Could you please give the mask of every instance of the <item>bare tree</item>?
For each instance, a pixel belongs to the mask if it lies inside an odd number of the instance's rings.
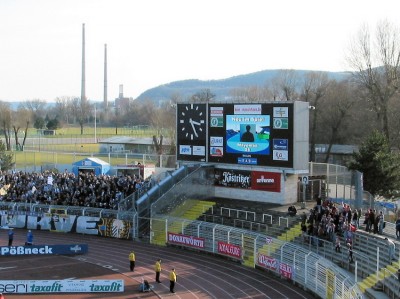
[[[90,111],[92,111],[91,105],[90,105],[89,101],[85,99],[81,100],[80,98],[75,98],[71,101],[70,106],[71,104],[71,110],[77,122],[79,123],[81,131],[81,135],[83,135],[83,132],[84,124],[87,123],[88,116],[90,115]]]
[[[68,124],[70,120],[69,118],[71,110],[71,103],[74,99],[74,97],[62,96],[63,97],[58,97],[55,99],[56,103],[55,108],[55,114],[58,115],[59,119],[64,121]]]
[[[212,93],[210,89],[204,89],[194,94],[190,99],[191,102],[204,103],[210,102],[211,100],[215,99],[216,95]]]
[[[386,20],[378,23],[374,40],[369,29],[365,24],[361,29],[350,45],[348,54],[346,59],[350,67],[354,70],[353,75],[355,81],[366,89],[366,96],[365,100],[370,104],[375,113],[383,133],[389,141],[390,135],[388,115],[388,105],[391,99],[397,94],[400,87],[400,38],[399,29]]]
[[[23,107],[19,107],[17,111],[12,112],[12,127],[14,135],[16,148],[21,150],[24,148],[29,129],[32,122],[33,114],[33,112],[29,110],[22,106]],[[22,146],[19,140],[19,135],[21,134],[23,135],[23,139]]]
[[[230,94],[233,98],[234,101],[241,102],[255,102],[270,101],[274,99],[273,94],[268,88],[267,86],[263,87],[255,86],[248,86],[250,87],[240,88],[236,88],[231,91]]]
[[[46,108],[47,104],[46,101],[38,99],[34,99],[32,100],[26,100],[25,102],[21,103],[22,108],[24,108],[30,111],[34,114],[38,116],[44,117],[45,115]]]
[[[329,85],[325,96],[321,98],[320,107],[323,109],[317,109],[321,111],[321,121],[319,125],[323,134],[327,141],[328,147],[324,163],[328,163],[332,147],[334,143],[340,143],[340,135],[346,134],[347,130],[345,129],[346,121],[350,120],[352,114],[352,110],[356,105],[359,99],[355,96],[354,87],[349,82],[345,81],[340,82],[332,81]]]
[[[11,113],[12,111],[9,103],[3,102],[0,101],[0,117],[1,127],[3,131],[5,138],[5,146],[7,151],[11,151]]]
[[[311,122],[310,129],[310,161],[315,161],[315,154],[316,132],[318,122],[319,108],[319,104],[325,95],[329,86],[330,82],[328,78],[327,73],[321,72],[310,72],[304,75],[304,83],[302,89],[301,97],[304,101],[309,103],[309,107],[312,112],[310,118]]]
[[[400,149],[400,117],[399,119],[400,111],[400,95],[397,95],[390,101],[389,106],[389,112],[388,116],[389,122],[391,125],[390,127],[391,145]]]
[[[273,87],[272,89],[274,96],[275,100],[280,100],[293,101],[297,99],[298,97],[297,91],[297,87],[299,79],[297,74],[296,74],[295,70],[281,70],[276,77],[273,78],[271,83]]]

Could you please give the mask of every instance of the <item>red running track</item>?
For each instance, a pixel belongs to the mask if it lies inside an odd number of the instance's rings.
[[[15,257],[7,256],[1,257],[0,272],[0,280],[48,280],[71,279],[123,279],[125,283],[125,291],[121,293],[78,293],[25,295],[7,294],[4,298],[44,298],[48,299],[69,298],[155,298],[206,299],[267,298],[276,299],[285,298],[290,299],[315,298],[315,296],[298,287],[292,283],[273,276],[264,271],[249,268],[237,263],[212,255],[171,247],[155,246],[136,241],[104,238],[96,236],[65,233],[57,233],[45,231],[33,231],[35,244],[88,244],[89,253],[85,255],[71,256],[25,256]],[[175,294],[170,293],[168,275],[172,268],[176,268],[177,276],[177,283],[175,289]],[[155,283],[154,263],[158,258],[162,259],[161,284]],[[25,241],[26,230],[15,229],[14,241],[13,245],[23,245]],[[152,292],[142,293],[137,290],[142,279],[146,279],[155,286]],[[136,255],[136,266],[134,272],[130,272],[129,267],[128,254],[133,248]],[[7,246],[8,242],[7,231],[0,231],[0,246]]]

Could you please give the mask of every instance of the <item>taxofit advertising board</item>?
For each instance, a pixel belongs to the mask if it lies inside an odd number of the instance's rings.
[[[177,104],[177,159],[181,161],[190,161],[223,163],[239,165],[262,166],[285,168],[294,168],[294,149],[297,141],[294,135],[294,127],[306,124],[303,129],[308,131],[308,107],[307,113],[295,115],[297,111],[293,102],[272,102],[274,103],[242,104],[193,104]],[[302,140],[300,147],[307,147],[308,140]],[[302,102],[296,106],[304,108],[307,104]],[[307,161],[309,157],[301,157],[301,160]],[[304,152],[308,154],[307,148]]]
[[[4,294],[19,294],[28,293],[32,294],[45,293],[83,293],[120,292],[124,292],[124,280],[4,280],[0,282],[0,292]]]

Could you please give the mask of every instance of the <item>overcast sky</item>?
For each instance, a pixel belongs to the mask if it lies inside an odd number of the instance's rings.
[[[399,0],[339,0],[333,1],[309,0],[242,0],[13,0],[0,0],[0,101],[20,101],[36,99],[51,101],[60,96],[80,96],[81,87],[82,37],[82,24],[85,23],[86,46],[86,95],[89,100],[99,101],[103,100],[104,80],[104,44],[107,44],[108,59],[108,101],[118,97],[119,84],[124,85],[124,96],[135,98],[147,89],[178,80],[193,79],[209,80],[225,78],[270,69],[296,69],[330,71],[344,71],[348,69],[345,63],[344,54],[352,38],[363,24],[369,24],[373,30],[378,22],[385,19],[400,27]]]

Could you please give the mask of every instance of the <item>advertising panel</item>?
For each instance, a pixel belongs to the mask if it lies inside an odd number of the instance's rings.
[[[279,173],[256,171],[233,170],[231,169],[214,169],[214,185],[217,186],[246,189],[261,190],[271,192],[281,192],[281,174]]]
[[[4,280],[0,282],[0,292],[4,294],[22,294],[27,293],[31,294],[48,293],[90,293],[113,292],[111,293],[120,292],[124,292],[124,280]]]
[[[218,253],[221,254],[230,256],[236,258],[241,259],[242,255],[242,252],[241,247],[233,244],[231,244],[224,242],[219,241],[217,245],[218,245]]]
[[[281,262],[279,265],[279,271],[280,275],[288,279],[292,279],[293,277],[293,269],[291,265],[284,263]]]
[[[168,232],[168,242],[171,243],[179,245],[188,246],[201,249],[204,249],[205,245],[205,239],[203,238],[199,238],[192,236],[185,235]]]
[[[1,220],[0,222],[3,227],[23,228],[27,229],[72,232],[124,239],[130,239],[132,236],[132,229],[133,225],[132,221],[110,218],[85,216],[67,215],[54,221],[54,214],[32,215],[27,215],[23,212],[25,214],[0,215]]]
[[[52,255],[54,254],[67,255],[86,254],[88,251],[88,244],[73,244],[71,245],[43,245],[21,246],[10,246],[12,247],[4,246],[0,246],[0,256],[9,256],[32,255]]]
[[[281,173],[266,172],[256,171],[252,171],[251,174],[251,189],[256,190],[260,190],[272,192],[281,192]]]
[[[265,268],[273,271],[277,271],[278,270],[279,262],[277,259],[263,254],[262,253],[258,253],[257,262],[258,265]]]

